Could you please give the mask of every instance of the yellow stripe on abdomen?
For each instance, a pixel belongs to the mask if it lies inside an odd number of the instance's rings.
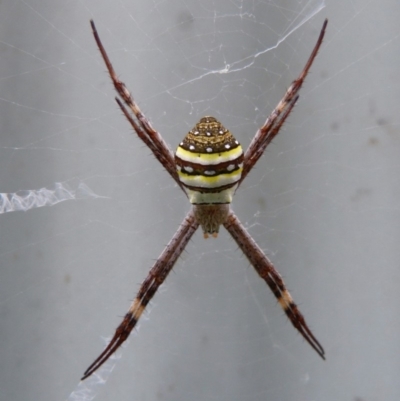
[[[183,185],[188,186],[197,187],[212,188],[217,189],[220,187],[224,187],[230,184],[234,184],[238,182],[241,177],[242,169],[241,167],[236,170],[230,173],[222,174],[215,176],[210,176],[202,174],[196,175],[190,175],[178,170],[178,174],[179,178]]]
[[[176,157],[177,157],[184,162],[200,164],[205,165],[211,165],[220,164],[220,163],[234,160],[240,157],[244,153],[240,145],[235,148],[231,150],[224,151],[220,153],[212,153],[208,154],[202,153],[198,153],[191,151],[186,150],[179,145],[176,151]]]

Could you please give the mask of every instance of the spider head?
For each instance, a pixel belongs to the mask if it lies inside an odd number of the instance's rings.
[[[201,226],[203,230],[204,238],[207,239],[210,234],[213,238],[217,238],[219,230],[220,225],[226,222],[229,212],[230,207],[229,204],[200,204],[198,205],[193,205],[194,214],[197,221]]]
[[[241,176],[243,165],[243,151],[241,145],[225,127],[215,117],[207,116],[202,118],[185,137],[179,145],[175,154],[175,161],[179,178],[192,204],[196,205],[211,204],[230,204],[233,196]]]

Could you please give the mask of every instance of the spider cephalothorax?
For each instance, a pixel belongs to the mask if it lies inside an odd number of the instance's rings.
[[[276,136],[298,99],[298,93],[321,45],[327,24],[325,20],[317,42],[304,68],[296,80],[290,86],[281,100],[254,137],[245,153],[239,143],[227,129],[213,117],[207,116],[202,118],[180,143],[174,156],[160,134],[152,128],[150,123],[143,114],[125,86],[117,77],[92,21],[91,24],[94,36],[116,90],[130,111],[116,98],[118,104],[138,136],[149,148],[177,184],[187,195],[192,207],[174,235],[149,272],[124,318],[107,347],[89,367],[84,374],[83,379],[91,375],[121,346],[135,326],[147,305],[166,278],[197,228],[201,225],[206,239],[210,235],[216,237],[221,225],[225,227],[260,276],[270,288],[292,324],[317,353],[324,359],[324,350],[307,325],[303,316],[286,288],[282,278],[272,263],[253,239],[230,208],[233,194],[262,155],[268,145]]]

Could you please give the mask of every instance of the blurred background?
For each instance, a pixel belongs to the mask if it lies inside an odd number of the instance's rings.
[[[0,214],[0,400],[66,400],[75,389],[84,371],[103,349],[107,337],[111,337],[144,278],[190,207],[186,198],[134,134],[114,101],[115,94],[90,30],[89,21],[92,17],[115,68],[147,116],[173,149],[203,115],[213,115],[229,128],[245,148],[304,65],[316,41],[324,19],[330,18],[325,40],[288,122],[236,194],[232,207],[251,234],[276,265],[317,338],[325,348],[327,360],[323,362],[288,322],[272,294],[223,229],[218,239],[203,240],[201,231],[196,234],[122,351],[112,373],[100,372],[104,385],[89,382],[80,386],[87,392],[69,397],[74,400],[196,400],[394,401],[400,399],[399,368],[400,307],[398,292],[400,280],[400,140],[399,121],[400,3],[394,0],[345,1],[197,1],[5,0],[0,3],[0,193],[26,195],[28,190],[51,189],[60,183],[76,198],[48,206]]]

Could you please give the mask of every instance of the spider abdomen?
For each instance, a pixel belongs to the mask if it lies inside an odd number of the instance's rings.
[[[214,117],[207,116],[202,118],[186,136],[179,145],[175,154],[175,161],[179,178],[192,204],[225,204],[230,203],[241,176],[243,165],[243,151],[241,145],[225,127]]]

